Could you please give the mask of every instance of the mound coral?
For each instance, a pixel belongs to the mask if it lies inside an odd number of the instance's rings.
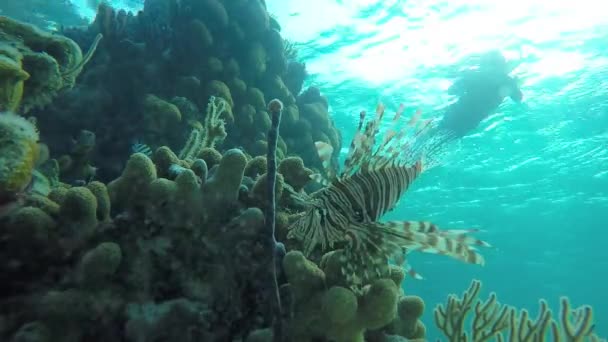
[[[147,94],[143,101],[143,110],[145,111],[144,120],[145,132],[154,135],[162,135],[165,130],[175,129],[177,125],[182,119],[182,114],[177,106],[158,97],[152,94]]]
[[[290,341],[298,342],[312,341],[316,338],[326,338],[333,341],[342,342],[363,342],[365,331],[382,328],[392,322],[397,314],[397,305],[399,297],[399,285],[389,278],[377,280],[367,286],[362,294],[358,295],[347,288],[331,282],[326,279],[327,270],[322,270],[314,263],[306,259],[301,252],[291,251],[285,257],[283,263],[284,270],[294,296],[294,303],[296,308],[295,315],[290,324]]]
[[[26,113],[31,109],[48,105],[61,90],[73,87],[76,79],[83,67],[92,56],[102,36],[97,36],[87,54],[83,56],[81,49],[74,41],[63,36],[50,34],[28,24],[20,22],[4,16],[0,16],[0,39],[3,43],[0,47],[0,53],[3,57],[0,61],[1,72],[7,77],[2,86],[0,93],[5,94],[1,99],[0,108],[6,108],[3,110],[16,110],[21,102],[21,111]]]
[[[15,193],[23,190],[30,182],[32,178],[32,174],[39,154],[39,148],[38,144],[39,136],[36,128],[34,124],[22,117],[12,113],[0,113],[0,194]]]
[[[104,38],[90,67],[85,70],[77,86],[61,93],[53,104],[40,112],[39,119],[46,126],[61,126],[62,130],[77,131],[97,126],[98,150],[112,153],[100,153],[94,163],[99,169],[98,177],[105,181],[115,178],[120,172],[119,166],[128,156],[134,139],[156,150],[160,146],[168,146],[177,152],[187,131],[201,127],[202,121],[198,109],[190,110],[186,107],[204,108],[211,96],[224,99],[227,105],[220,118],[225,122],[226,129],[235,133],[226,137],[223,148],[245,148],[253,156],[265,155],[267,135],[271,123],[270,116],[265,107],[270,100],[276,97],[289,107],[290,115],[300,104],[296,101],[305,77],[288,73],[288,63],[304,66],[286,55],[278,24],[270,25],[265,3],[259,0],[230,2],[215,0],[186,0],[182,1],[152,0],[145,2],[142,12],[132,13],[113,9],[106,3],[99,5],[95,21],[85,30],[78,28],[65,28],[61,33],[79,43],[81,47],[90,45],[96,34],[103,34]],[[327,106],[321,105],[314,117],[326,124],[323,129],[311,126],[308,117],[302,119],[302,129],[292,123],[293,115],[282,128],[285,134],[278,139],[277,160],[292,155],[301,157],[309,167],[318,167],[313,138],[331,142],[336,151],[340,150],[339,134],[329,118]],[[53,140],[52,145],[59,145],[63,137],[51,130],[45,130],[45,140]],[[163,108],[148,106],[152,101],[146,101],[148,93],[165,102]],[[290,84],[301,84],[293,92],[285,85],[288,77]],[[175,105],[181,113],[181,120],[177,120],[176,111],[165,104]],[[318,98],[307,96],[306,102],[318,102]],[[70,120],[77,113],[79,120]],[[112,130],[102,129],[111,126]],[[166,121],[171,127],[163,125]]]
[[[14,111],[18,109],[22,99],[24,83],[30,76],[23,68],[22,62],[23,56],[14,48],[4,43],[0,45],[0,79],[2,80],[0,86],[0,111]]]

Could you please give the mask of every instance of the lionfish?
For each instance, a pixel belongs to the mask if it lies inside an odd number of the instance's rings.
[[[312,194],[306,199],[307,207],[303,214],[289,227],[288,237],[300,241],[305,256],[310,256],[319,246],[322,253],[339,248],[343,249],[342,260],[344,264],[342,271],[353,287],[364,285],[374,274],[380,276],[391,258],[404,258],[407,253],[415,250],[446,255],[468,263],[484,265],[484,258],[475,251],[477,246],[489,247],[487,243],[467,235],[476,230],[442,230],[430,222],[404,221],[378,222],[383,215],[393,209],[403,194],[423,170],[434,165],[434,151],[438,150],[430,143],[420,143],[431,128],[431,120],[420,120],[421,112],[417,111],[404,127],[399,128],[400,119],[405,107],[400,105],[392,121],[392,127],[387,129],[378,145],[376,139],[385,110],[384,106],[379,103],[374,120],[365,121],[366,111],[361,112],[356,134],[352,140],[341,174],[331,164],[332,147],[324,142],[317,142],[316,147],[324,168],[324,174],[317,174],[312,177],[325,186]],[[405,265],[411,275],[417,276],[415,272]]]

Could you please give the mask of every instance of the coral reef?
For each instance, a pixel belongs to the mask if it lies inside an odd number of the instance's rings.
[[[420,319],[425,305],[419,297],[405,295],[402,289],[404,274],[398,266],[389,266],[386,278],[377,278],[365,287],[361,293],[353,292],[341,276],[339,270],[345,263],[338,254],[332,253],[326,254],[319,266],[307,259],[298,251],[289,251],[283,260],[283,266],[288,283],[287,287],[292,295],[292,317],[289,322],[289,341],[313,341],[322,340],[342,342],[355,341],[383,341],[389,336],[398,336],[409,339],[422,339],[425,335],[425,329]]]
[[[276,192],[272,179],[277,179],[276,187],[298,195],[286,179],[301,188],[303,175],[311,175],[300,158],[291,157],[277,164],[272,147],[267,158],[250,159],[239,149],[230,149],[221,154],[217,163],[210,170],[203,159],[181,160],[167,146],[156,150],[173,157],[155,162],[143,153],[132,153],[121,175],[107,184],[87,180],[83,186],[74,186],[55,180],[46,196],[30,193],[27,201],[0,219],[0,257],[6,260],[0,271],[9,281],[2,283],[0,338],[15,341],[31,338],[68,341],[99,340],[157,341],[162,340],[220,341],[266,339],[311,341],[316,338],[339,341],[363,341],[365,334],[424,334],[415,327],[421,311],[404,309],[409,297],[402,295],[401,284],[404,275],[399,268],[392,268],[388,277],[374,279],[358,293],[349,289],[350,281],[339,271],[346,264],[339,251],[329,253],[319,267],[295,250],[285,256],[272,234],[272,220],[264,218],[263,209],[280,223],[281,212],[298,210],[280,190],[276,199],[250,202],[256,188],[268,188],[260,198]],[[271,100],[268,110],[274,117],[269,138],[276,144],[282,106],[278,100]],[[266,168],[251,174],[256,182],[248,181],[244,171],[253,160],[259,169],[260,161],[270,161]],[[15,121],[6,126],[13,131],[27,120],[13,114]],[[82,137],[75,150],[89,150],[88,139]],[[281,288],[280,293],[268,286],[271,275]],[[35,258],[28,252],[37,249]],[[55,160],[55,172],[61,172]],[[167,178],[158,176],[162,169]],[[319,317],[324,317],[322,324],[317,324]],[[266,330],[275,323],[275,330]]]
[[[0,136],[0,317],[0,341],[112,341],[147,342],[174,341],[298,341],[357,342],[425,339],[426,328],[420,319],[425,309],[422,298],[404,293],[404,278],[418,276],[404,260],[409,252],[420,251],[443,254],[473,264],[485,263],[475,248],[489,245],[469,235],[475,230],[445,230],[425,221],[380,222],[382,215],[391,210],[413,180],[432,165],[434,156],[414,139],[426,127],[416,117],[400,128],[401,107],[382,140],[375,141],[385,109],[379,105],[376,118],[366,123],[364,112],[341,173],[336,167],[342,140],[329,115],[329,101],[314,87],[302,90],[306,71],[293,46],[281,36],[279,23],[268,14],[264,0],[145,0],[143,10],[136,14],[118,11],[102,1],[93,24],[52,34],[9,18],[0,16],[0,110]],[[569,341],[594,336],[590,307],[574,310],[575,322],[569,321],[570,303],[564,300],[559,326],[542,303],[540,324],[529,321],[524,310],[518,317],[513,309],[500,307],[492,296],[486,304],[477,304],[472,333],[465,333],[464,321],[480,288],[476,282],[462,301],[451,297],[446,308],[436,309],[437,324],[451,340],[483,340],[509,331],[516,341],[551,329]],[[80,45],[92,47],[83,57]]]
[[[95,177],[97,168],[92,165],[91,157],[96,141],[96,137],[95,133],[87,130],[82,130],[74,140],[71,148],[68,154],[63,155],[57,158],[60,173],[64,182],[73,183],[79,182],[83,183],[92,179]]]
[[[309,168],[320,168],[314,145],[315,139],[330,142],[337,154],[340,149],[340,135],[328,113],[328,104],[317,89],[310,95],[300,96],[305,76],[305,66],[286,49],[276,21],[270,20],[264,1],[181,0],[147,0],[139,14],[115,10],[105,2],[100,4],[94,22],[86,28],[65,28],[61,33],[84,46],[91,46],[98,35],[103,35],[94,56],[83,71],[76,86],[62,92],[52,104],[33,113],[44,127],[62,127],[57,130],[42,130],[43,139],[52,147],[52,153],[69,154],[69,148],[63,142],[66,134],[77,136],[82,129],[93,131],[97,138],[96,148],[91,155],[91,161],[99,170],[97,178],[108,182],[120,173],[120,165],[130,154],[130,146],[136,141],[148,145],[153,150],[166,145],[176,152],[183,144],[183,137],[203,125],[208,119],[204,109],[211,97],[227,102],[221,118],[228,134],[224,140],[211,145],[219,149],[244,148],[254,157],[265,155],[271,118],[265,105],[275,98],[283,102],[285,107],[281,128],[283,134],[278,139],[277,157],[279,161],[285,157],[299,156]]]
[[[326,273],[304,257],[301,252],[294,251],[287,254],[283,262],[287,279],[294,297],[295,313],[290,325],[290,341],[312,341],[316,338],[325,338],[332,341],[345,342],[364,341],[364,332],[369,329],[379,329],[391,323],[396,316],[399,291],[400,284],[396,284],[392,279],[378,279],[367,287],[364,293],[359,296],[347,288],[331,282],[326,279]]]
[[[193,326],[204,337],[212,333],[220,340],[229,340],[253,330],[256,316],[241,310],[253,310],[249,297],[256,293],[253,274],[262,270],[250,261],[261,259],[254,247],[264,229],[264,218],[260,209],[239,207],[237,197],[245,164],[244,154],[236,149],[225,153],[214,176],[203,182],[188,168],[172,180],[157,178],[155,164],[146,156],[137,152],[131,157],[122,175],[107,186],[99,182],[91,182],[85,187],[56,187],[46,200],[53,204],[23,206],[12,211],[1,224],[2,256],[11,262],[4,263],[1,271],[10,281],[3,283],[2,315],[2,340],[8,340],[11,333],[16,338],[37,327],[53,341],[62,335],[65,341],[79,341],[96,335],[97,340],[120,340],[121,325],[125,325],[133,341],[148,340],[159,333],[157,324],[169,324],[182,315],[191,317]],[[206,212],[207,204],[215,208],[230,206],[235,208],[224,215]],[[163,331],[164,336],[186,340],[186,331]],[[242,257],[228,249],[234,241],[240,241]],[[156,319],[140,314],[141,310],[158,311]],[[28,252],[33,247],[38,249],[39,256],[33,259]],[[258,309],[262,317],[268,310]],[[199,316],[208,310],[210,315]],[[258,300],[259,306],[266,301]]]

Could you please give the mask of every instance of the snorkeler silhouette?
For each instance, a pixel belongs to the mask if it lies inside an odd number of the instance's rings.
[[[495,112],[506,96],[519,103],[523,100],[523,95],[519,87],[517,79],[508,74],[513,70],[500,51],[493,50],[480,56],[477,68],[465,72],[448,88],[448,94],[457,96],[458,100],[447,108],[445,113],[437,128],[444,136],[447,141],[461,138],[477,127],[480,122]]]

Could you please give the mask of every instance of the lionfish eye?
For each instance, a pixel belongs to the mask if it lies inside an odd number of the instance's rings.
[[[363,222],[364,220],[363,210],[361,208],[354,206],[352,208],[353,218],[358,222]]]

